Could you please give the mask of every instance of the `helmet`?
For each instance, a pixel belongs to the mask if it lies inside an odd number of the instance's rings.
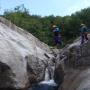
[[[54,25],[52,27],[54,28],[58,26]]]
[[[82,23],[80,26],[84,26],[85,24]]]

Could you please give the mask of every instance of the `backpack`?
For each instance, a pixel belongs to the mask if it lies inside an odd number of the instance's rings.
[[[55,36],[58,36],[60,34],[60,30],[57,26],[57,28],[55,28],[54,33]]]
[[[81,33],[89,32],[88,31],[88,30],[86,26],[83,26],[81,29]]]

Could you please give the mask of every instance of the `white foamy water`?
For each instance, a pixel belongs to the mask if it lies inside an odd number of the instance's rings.
[[[57,86],[57,85],[52,78],[51,80],[45,81],[40,82],[40,84],[46,84],[52,86]]]
[[[49,76],[49,72],[47,68],[46,67],[45,76],[44,80],[46,81],[50,80]]]
[[[57,86],[57,85],[54,80],[53,78],[54,74],[54,66],[51,67],[52,70],[49,72],[47,68],[46,67],[45,76],[45,80],[39,83],[40,84],[46,84],[52,86]],[[51,73],[52,77],[51,75],[51,80],[50,78],[50,74],[49,73]]]

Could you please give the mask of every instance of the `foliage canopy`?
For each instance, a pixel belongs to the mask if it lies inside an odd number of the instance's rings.
[[[54,15],[42,17],[37,15],[30,15],[28,10],[23,6],[25,5],[20,5],[22,6],[18,6],[13,9],[15,10],[9,10],[5,11],[3,17],[4,17],[10,20],[15,24],[20,27],[26,30],[31,33],[42,41],[49,45],[53,46],[54,45],[53,40],[53,33],[51,29],[52,24],[56,24],[58,27],[62,29],[61,35],[62,34],[63,45],[64,45],[70,42],[78,36],[79,36],[79,33],[80,23],[85,23],[89,29],[90,27],[90,7],[88,8],[86,8],[73,14],[70,16],[63,16],[65,17],[57,16],[52,16]]]

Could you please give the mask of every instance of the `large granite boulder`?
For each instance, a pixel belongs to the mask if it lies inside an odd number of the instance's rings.
[[[89,67],[90,69],[90,39],[87,43],[81,44],[80,43],[80,38],[76,39],[72,44],[65,45],[67,46],[59,50],[54,50],[54,54],[55,52],[57,56],[56,57],[56,68],[54,72],[55,72],[54,77],[55,82],[58,83],[59,83],[60,87],[63,82],[63,90],[84,90],[84,89],[84,86],[86,90],[87,89],[89,90],[90,87],[89,86],[90,78],[88,73],[88,75],[86,74],[90,71]],[[84,79],[83,75],[86,75],[84,76],[88,78],[85,78]],[[88,34],[89,39],[90,38],[90,34]],[[78,86],[79,88],[80,89],[76,89],[74,88],[77,88]],[[78,78],[78,79],[76,82],[77,76]],[[79,77],[79,75],[80,75],[82,76]],[[84,72],[83,74],[81,73]],[[86,81],[87,83],[84,82]],[[81,89],[80,88],[83,88],[83,89]],[[64,69],[64,73],[63,71]],[[60,88],[59,90],[61,90]],[[85,72],[86,71],[88,72]],[[78,82],[80,83],[77,83]],[[69,89],[70,88],[72,89]]]
[[[1,17],[0,18],[0,88],[9,88],[9,87],[18,89],[25,88],[29,86],[33,83],[37,82],[44,79],[44,77],[45,69],[48,64],[48,63],[52,62],[53,57],[54,58],[53,54],[51,54],[52,52],[48,46],[40,41],[31,34],[20,28],[16,26],[9,21]]]
[[[77,40],[76,40],[71,44],[67,47],[68,52],[67,59],[69,68],[70,67],[74,67],[75,68],[79,66],[83,66],[84,65],[85,66],[90,65],[90,49],[89,51],[90,47],[90,41],[86,42],[88,43],[80,44],[80,39],[79,39]],[[90,37],[90,34],[88,34],[88,37]]]

